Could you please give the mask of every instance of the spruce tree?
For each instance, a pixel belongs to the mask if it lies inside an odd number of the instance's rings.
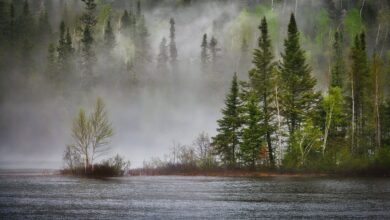
[[[218,42],[215,37],[212,37],[209,44],[209,48],[211,61],[213,65],[215,65],[217,60],[217,56],[218,48],[217,49]]]
[[[149,33],[147,28],[146,25],[145,17],[141,14],[138,20],[137,18],[136,29],[135,44],[136,48],[137,60],[137,64],[144,67],[144,63],[150,59],[149,54],[149,46],[148,41]]]
[[[123,14],[121,18],[121,29],[123,30],[127,29],[130,25],[131,23],[129,14],[127,10],[124,10]]]
[[[58,56],[57,60],[58,70],[59,71],[58,82],[61,82],[68,79],[71,73],[72,67],[71,60],[73,52],[72,41],[69,31],[69,30],[66,26],[64,21],[62,21],[60,25],[60,38],[57,47],[57,52]]]
[[[40,40],[46,41],[46,40],[50,39],[51,31],[51,26],[49,20],[48,13],[46,9],[43,9],[40,14],[39,16],[38,25],[38,32]]]
[[[0,1],[0,46],[4,41],[5,43],[4,39],[6,38],[6,34],[10,17],[8,11],[7,3],[4,1]]]
[[[56,48],[54,44],[49,44],[47,56],[47,60],[46,73],[46,78],[52,81],[57,81],[58,74],[57,69],[57,65],[56,60],[57,62],[56,52]]]
[[[201,64],[204,69],[207,65],[209,61],[208,44],[207,38],[207,34],[204,34],[202,39],[201,48],[201,57],[200,55],[201,60]]]
[[[250,88],[249,91],[244,91],[242,96],[243,104],[241,110],[241,119],[243,128],[241,132],[242,134],[242,140],[240,144],[240,156],[241,160],[245,166],[250,167],[255,170],[257,162],[259,157],[261,146],[263,146],[265,134],[265,130],[261,123],[263,119],[263,114],[259,105],[259,98],[256,91]]]
[[[19,33],[22,34],[19,36],[23,36],[26,38],[28,37],[26,36],[31,37],[34,33],[34,20],[32,15],[30,11],[30,8],[28,0],[25,0],[23,4],[22,14],[20,16],[19,20],[19,24],[18,31],[23,31],[23,34]],[[25,40],[27,39],[23,39]]]
[[[282,90],[280,95],[280,99],[282,107],[282,113],[287,122],[291,144],[291,139],[294,135],[295,131],[300,128],[304,120],[312,114],[315,106],[318,102],[319,95],[314,91],[314,87],[317,81],[310,75],[311,70],[306,61],[304,51],[300,45],[300,39],[298,30],[294,15],[292,13],[288,27],[288,35],[284,42],[284,46],[285,50],[282,57],[279,67],[283,84],[281,88]]]
[[[326,153],[333,165],[336,163],[336,156],[338,152],[340,152],[341,147],[345,146],[345,139],[348,126],[348,109],[345,100],[345,94],[348,93],[346,88],[347,72],[344,60],[343,45],[343,33],[340,31],[335,31],[332,55],[331,61],[332,65],[331,70],[330,81],[327,94],[322,101],[322,107],[325,114],[324,122],[324,134],[322,150],[324,155]]]
[[[12,45],[15,42],[16,38],[16,28],[17,24],[16,23],[16,19],[15,10],[13,2],[11,2],[10,7],[10,16],[9,25],[8,32],[9,30],[8,37],[9,41]]]
[[[268,32],[267,22],[265,17],[264,17],[259,28],[261,32],[261,35],[258,40],[258,47],[254,51],[253,65],[254,63],[255,68],[249,72],[249,77],[251,84],[253,88],[257,93],[262,111],[264,115],[263,119],[261,124],[265,131],[266,139],[268,148],[269,158],[272,167],[275,165],[274,152],[271,137],[276,128],[272,125],[272,121],[275,113],[274,108],[272,105],[273,99],[273,89],[272,70],[274,65],[273,62],[273,58],[271,42]]]
[[[127,10],[125,10],[121,18],[121,26],[120,26],[122,33],[123,33],[134,39],[135,38],[136,26],[136,19],[134,16],[133,12],[130,9],[129,13]]]
[[[159,51],[160,49],[158,56],[158,67],[160,71],[166,72],[167,68],[167,63],[169,59],[167,52],[167,42],[164,36],[160,44]]]
[[[232,167],[236,167],[237,158],[236,154],[239,146],[239,142],[241,122],[240,118],[239,109],[240,104],[239,93],[239,87],[237,78],[237,74],[234,74],[229,94],[227,96],[225,102],[225,108],[222,109],[222,113],[223,115],[221,119],[217,121],[218,125],[217,131],[218,133],[212,140],[215,151],[217,155],[219,155],[223,163],[227,166]]]
[[[96,58],[93,48],[94,37],[93,36],[93,30],[97,22],[95,14],[96,6],[97,6],[94,0],[82,0],[85,4],[85,11],[81,19],[83,26],[83,30],[81,42],[82,42],[82,61],[83,83],[82,81],[83,86],[88,88],[90,86],[93,74],[93,64]]]
[[[113,30],[111,24],[111,20],[110,17],[107,21],[104,31],[104,44],[108,51],[112,50],[115,45],[115,36],[113,32]]]
[[[372,96],[373,91],[372,86],[372,81],[370,77],[365,45],[365,34],[361,33],[355,37],[354,44],[351,51],[351,109],[352,113],[351,128],[351,142],[352,152],[361,156],[367,155],[368,151],[371,146],[372,136],[372,131],[374,130]]]
[[[332,61],[331,80],[330,87],[339,87],[340,89],[344,89],[345,81],[346,71],[343,52],[343,37],[342,32],[336,31],[334,36],[333,53]]]
[[[171,64],[174,64],[177,60],[178,53],[177,51],[175,39],[175,22],[173,18],[171,18],[170,21],[170,41],[169,45],[170,53],[170,58]]]

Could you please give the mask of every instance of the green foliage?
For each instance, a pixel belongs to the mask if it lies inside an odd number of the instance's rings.
[[[294,132],[293,136],[290,136],[290,143],[285,159],[284,157],[283,165],[287,168],[303,168],[307,165],[307,161],[311,158],[315,158],[315,154],[319,154],[321,146],[322,140],[321,142],[322,133],[320,129],[314,125],[311,120],[303,121],[303,125],[299,129]]]
[[[265,136],[267,143],[269,156],[269,160],[272,166],[275,166],[274,153],[271,137],[275,129],[275,125],[272,125],[272,120],[275,113],[274,108],[271,103],[273,102],[273,89],[274,87],[272,77],[272,70],[274,66],[271,42],[268,31],[268,27],[266,18],[264,17],[259,28],[261,32],[261,35],[258,40],[258,48],[254,49],[253,59],[253,63],[255,67],[249,74],[250,83],[252,87],[256,92],[260,102],[260,107],[264,115],[264,117],[261,122],[262,127],[265,129]]]
[[[330,86],[333,87],[345,88],[347,76],[345,64],[344,60],[343,45],[343,36],[342,32],[336,31],[334,37],[332,60],[331,81]]]
[[[331,87],[328,92],[328,95],[323,98],[322,104],[326,115],[325,120],[325,124],[322,149],[322,154],[325,155],[325,151],[329,145],[328,142],[328,138],[331,145],[331,150],[333,154],[332,156],[340,149],[334,149],[342,147],[343,142],[338,142],[338,138],[340,135],[340,131],[345,121],[344,112],[344,99],[341,88],[337,87]],[[333,161],[335,163],[337,162],[337,158],[333,157]],[[343,137],[343,133],[341,133],[341,137]]]
[[[231,86],[230,91],[225,101],[225,107],[226,108],[222,109],[223,118],[217,121],[218,125],[217,129],[218,133],[213,139],[212,144],[216,152],[216,154],[220,156],[223,163],[228,166],[233,167],[236,165],[236,159],[237,161],[236,152],[238,150],[239,140],[239,130],[241,125],[241,121],[239,115],[239,108],[240,104],[239,95],[239,87],[236,74],[234,74]]]
[[[374,92],[369,70],[366,52],[365,38],[365,34],[361,33],[355,37],[354,45],[351,52],[352,65],[351,74],[352,91],[353,109],[354,119],[353,123],[355,128],[356,128],[353,142],[352,151],[360,155],[367,155],[371,146],[370,142],[374,128],[373,113],[374,111],[372,99],[372,93]]]
[[[361,33],[365,28],[364,25],[362,18],[361,18],[359,10],[355,8],[355,9],[348,10],[343,22],[344,24],[344,28],[346,32],[348,35],[350,42],[353,42],[353,40],[357,34]]]
[[[242,141],[240,144],[240,158],[244,166],[253,168],[256,168],[257,162],[259,158],[260,153],[260,149],[264,142],[265,133],[264,128],[261,124],[262,119],[263,121],[263,116],[258,102],[259,98],[254,90],[251,89],[243,94],[245,102],[241,110],[243,114],[241,118],[243,126],[242,133]]]
[[[86,89],[90,87],[91,80],[93,76],[93,64],[96,58],[94,51],[92,46],[94,42],[94,35],[93,37],[94,28],[97,22],[95,12],[96,14],[96,4],[94,0],[82,0],[85,4],[85,11],[81,18],[82,24],[83,25],[82,30],[82,40],[81,38],[82,46],[82,54],[83,62],[82,60],[83,75],[84,81],[83,79],[83,84]]]
[[[233,50],[238,51],[241,49],[241,43],[244,39],[248,42],[253,42],[256,36],[254,31],[258,25],[258,21],[262,19],[262,17],[267,17],[269,30],[270,35],[272,39],[278,39],[279,33],[278,15],[273,11],[272,11],[270,7],[262,5],[258,5],[253,9],[246,9],[242,10],[238,16],[233,21],[229,27],[229,37],[232,38],[231,44],[230,46]]]
[[[303,50],[301,49],[299,41],[299,34],[293,13],[292,15],[288,27],[288,36],[284,43],[285,51],[282,55],[282,59],[279,66],[282,80],[283,83],[281,95],[281,102],[283,107],[282,112],[283,115],[287,120],[290,136],[294,135],[295,130],[299,129],[300,125],[305,119],[305,118],[310,116],[316,104],[317,104],[319,95],[314,91],[314,87],[317,81],[310,75],[311,70],[306,61]]]
[[[330,20],[329,15],[326,9],[321,9],[317,14],[315,18],[315,33],[317,34],[315,40],[316,44],[321,48],[323,48],[325,42],[326,42],[329,32]]]
[[[102,99],[98,98],[96,102],[95,108],[93,112],[88,116],[84,110],[81,108],[76,118],[74,119],[72,127],[72,135],[74,142],[72,145],[67,146],[66,153],[67,155],[68,148],[71,148],[71,152],[77,153],[84,161],[85,171],[87,173],[91,167],[93,171],[93,164],[94,160],[101,156],[105,156],[110,150],[109,144],[109,140],[114,134],[111,124],[108,120],[107,114],[105,110],[105,105]],[[64,161],[67,162],[69,165],[69,161]]]

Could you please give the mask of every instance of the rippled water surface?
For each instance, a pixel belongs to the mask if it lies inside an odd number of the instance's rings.
[[[206,177],[130,177],[105,180],[82,179],[70,177],[56,176],[0,176],[0,219],[150,219],[222,219],[271,218],[351,218],[390,219],[390,179],[309,177],[266,177],[262,178]]]

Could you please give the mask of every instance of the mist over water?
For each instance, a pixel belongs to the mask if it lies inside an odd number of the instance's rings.
[[[119,32],[119,17],[125,9],[135,8],[135,1],[104,1],[108,4],[112,2],[113,27],[116,32],[116,45],[110,54],[100,53],[99,41],[103,34],[102,22],[98,23],[95,31],[97,60],[95,68],[95,76],[101,80],[88,92],[80,90],[79,81],[73,81],[63,94],[39,74],[28,75],[28,80],[22,77],[23,73],[15,71],[7,82],[8,92],[2,95],[0,110],[0,168],[61,168],[63,152],[66,145],[72,142],[70,131],[73,119],[80,107],[91,110],[97,97],[102,97],[107,106],[108,114],[114,128],[115,134],[110,144],[113,148],[112,154],[119,153],[131,161],[133,167],[141,166],[143,161],[166,154],[174,141],[189,145],[200,132],[206,132],[212,136],[216,133],[216,121],[221,115],[220,110],[223,105],[225,95],[234,72],[238,72],[239,78],[246,79],[251,60],[251,53],[256,43],[260,18],[266,16],[278,23],[271,27],[275,56],[279,57],[285,36],[287,23],[290,13],[296,11],[298,26],[306,36],[315,31],[309,18],[305,16],[307,10],[318,11],[324,6],[323,1],[300,1],[297,6],[294,1],[276,1],[272,6],[270,1],[188,1],[192,4],[176,4],[172,1],[142,1],[142,7],[149,33],[150,60],[145,65],[145,71],[136,75],[126,75],[127,79],[137,78],[137,84],[133,84],[128,80],[123,80],[124,76],[110,70],[123,68],[120,64],[133,56],[127,50],[131,45],[126,37]],[[157,66],[157,55],[162,37],[169,38],[169,18],[174,18],[176,23],[176,43],[178,51],[178,64],[175,71],[162,72]],[[67,7],[68,23],[73,24],[78,22],[70,15],[78,15],[83,9],[82,1],[69,1],[65,5],[64,1],[53,0],[48,11],[54,35],[58,35],[59,23],[64,18],[64,8]],[[220,49],[216,67],[207,72],[203,71],[200,64],[200,44],[204,33],[216,38]],[[318,89],[325,89],[327,81],[328,61],[311,58],[309,63],[315,67],[313,73],[319,82]],[[38,53],[33,56],[38,69],[46,65],[46,54]],[[249,41],[249,56],[243,58],[240,49],[243,37]],[[312,45],[302,44],[309,52],[309,56],[319,49]],[[41,4],[33,3],[31,7],[39,8]],[[79,43],[75,38],[75,47]],[[114,57],[114,64],[109,56]]]

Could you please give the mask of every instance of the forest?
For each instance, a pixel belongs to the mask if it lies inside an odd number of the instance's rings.
[[[136,0],[0,0],[0,127],[1,161],[24,161],[29,154],[39,161],[42,153],[53,160],[64,160],[64,166],[76,172],[114,167],[117,174],[131,166],[124,158],[128,158],[136,165],[133,173],[154,172],[161,173],[227,169],[357,173],[389,175],[390,164],[390,2],[383,0],[331,0],[327,1],[293,0],[217,0],[213,1],[193,0]],[[121,154],[110,159],[113,148]]]

